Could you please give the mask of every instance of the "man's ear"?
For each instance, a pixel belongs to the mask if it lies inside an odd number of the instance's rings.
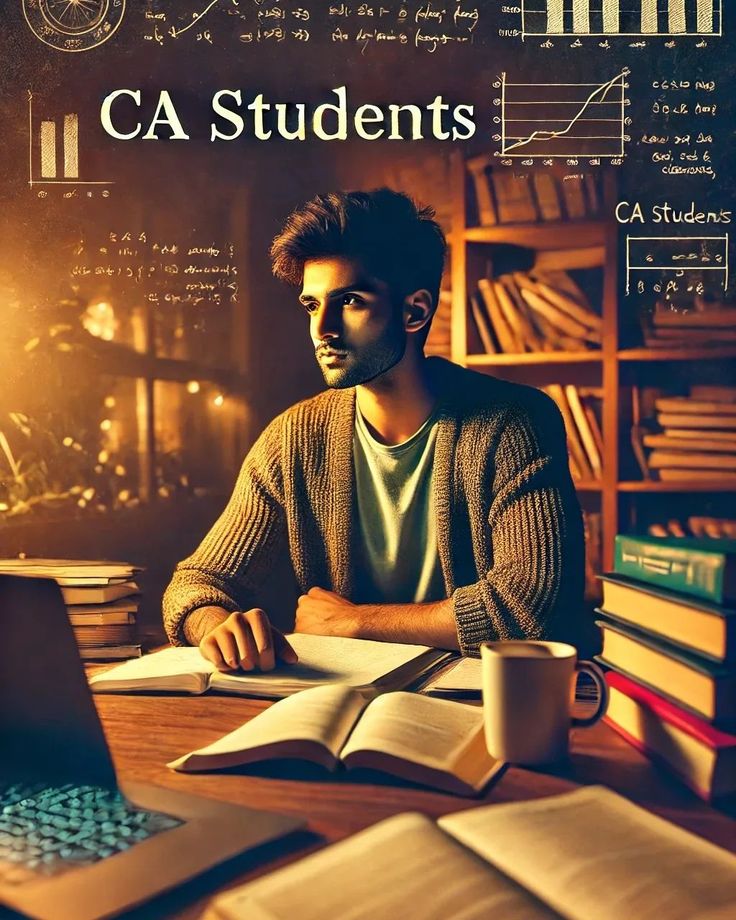
[[[407,296],[404,301],[403,309],[404,327],[408,333],[417,332],[426,326],[431,320],[435,310],[432,294],[427,289],[420,289]]]

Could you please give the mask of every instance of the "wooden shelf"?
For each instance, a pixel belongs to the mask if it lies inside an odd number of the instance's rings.
[[[688,349],[682,348],[661,349],[641,348],[618,350],[618,360],[626,362],[686,361],[714,359],[736,359],[736,348],[731,347],[703,348]]]
[[[553,222],[534,224],[502,224],[490,226],[469,227],[464,230],[463,237],[468,243],[505,244],[513,244],[533,249],[554,250],[569,248],[589,248],[603,245],[605,241],[606,223],[599,221],[580,221],[578,222]]]
[[[576,491],[585,492],[601,492],[603,487],[601,480],[582,480],[578,481],[574,481],[574,486]]]
[[[469,206],[468,194],[473,186],[461,153],[453,155],[452,175],[451,326],[451,352],[453,360],[471,368],[538,385],[541,381],[590,386],[591,377],[602,391],[601,410],[603,480],[574,482],[577,494],[600,498],[603,570],[613,568],[614,535],[629,528],[641,510],[635,498],[642,494],[660,494],[661,515],[672,515],[666,496],[717,493],[736,493],[736,483],[724,477],[708,481],[683,478],[676,481],[621,481],[621,455],[629,455],[628,407],[623,405],[622,382],[661,380],[665,386],[669,375],[667,362],[712,362],[725,370],[725,361],[736,360],[736,345],[727,342],[720,347],[688,347],[676,342],[661,348],[642,347],[622,348],[619,344],[620,329],[618,231],[614,221],[588,220],[561,222],[467,226],[467,217],[477,209]],[[534,265],[542,270],[552,267],[571,271],[595,266],[602,270],[601,320],[603,348],[599,350],[510,354],[468,354],[468,346],[481,347],[473,331],[473,318],[468,306],[469,285],[488,272],[503,273],[506,255],[493,248],[512,244],[529,250]],[[604,213],[613,214],[619,196],[612,173],[606,173],[603,182]],[[685,364],[679,368],[683,373],[691,369]]]
[[[563,364],[598,363],[602,362],[602,355],[600,351],[567,352],[563,351],[551,352],[506,353],[498,354],[470,354],[466,356],[465,363],[469,366],[478,368],[499,366]]]
[[[662,493],[693,492],[709,492],[736,491],[736,483],[731,480],[702,480],[685,479],[676,481],[624,481],[618,483],[619,492],[632,493]]]

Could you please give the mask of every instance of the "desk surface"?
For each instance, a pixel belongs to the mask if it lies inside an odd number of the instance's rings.
[[[524,800],[568,791],[580,785],[602,783],[652,811],[736,853],[736,821],[704,804],[683,786],[655,767],[604,724],[574,732],[570,763],[552,772],[511,767],[483,798],[468,800],[379,777],[367,782],[350,780],[349,774],[327,781],[324,774],[312,774],[298,780],[284,770],[278,775],[227,774],[187,775],[171,772],[164,764],[177,756],[204,745],[229,732],[268,706],[267,702],[212,695],[185,697],[97,695],[96,700],[120,779],[144,781],[239,804],[299,816],[307,821],[307,829],[322,839],[311,842],[311,848],[337,840],[389,816],[412,809],[434,817],[480,804]],[[210,886],[175,897],[170,896],[144,916],[193,920],[199,916],[214,888]],[[216,882],[231,887],[297,857],[293,843],[267,854],[274,858],[241,872],[237,868]]]

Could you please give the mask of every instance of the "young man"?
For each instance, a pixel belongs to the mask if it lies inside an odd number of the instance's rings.
[[[581,514],[568,469],[564,429],[557,407],[540,391],[466,370],[441,359],[424,357],[424,345],[438,300],[446,243],[431,209],[418,209],[404,194],[383,190],[319,196],[292,213],[270,249],[275,276],[298,286],[315,354],[329,389],[288,409],[269,424],[247,456],[228,506],[194,554],[179,564],[164,598],[164,619],[171,642],[196,644],[218,668],[271,669],[276,659],[295,661],[293,650],[256,604],[276,544],[286,540],[301,591],[296,612],[295,631],[425,644],[475,653],[484,639],[540,638],[584,642],[586,631],[582,609],[583,533]]]

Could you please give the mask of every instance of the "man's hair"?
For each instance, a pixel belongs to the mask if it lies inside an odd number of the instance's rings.
[[[337,256],[358,259],[372,276],[388,284],[394,295],[402,298],[416,290],[427,289],[437,306],[447,246],[443,231],[434,219],[435,213],[432,207],[420,207],[406,195],[387,188],[380,188],[371,191],[335,192],[317,196],[292,212],[286,220],[283,230],[273,241],[270,252],[273,274],[279,279],[293,285],[302,284],[305,261]]]

